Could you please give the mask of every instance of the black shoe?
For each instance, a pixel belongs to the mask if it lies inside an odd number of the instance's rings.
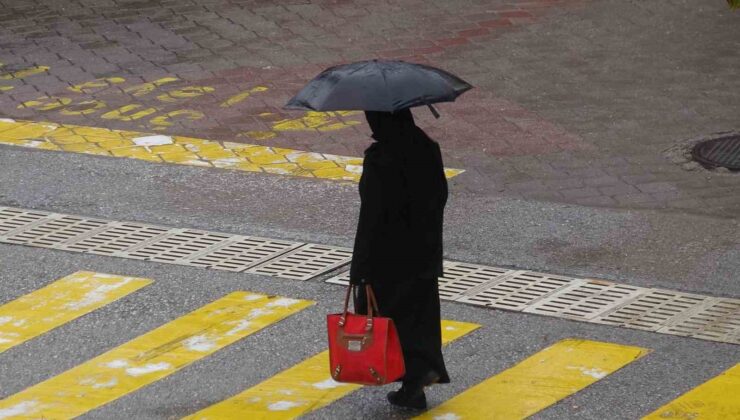
[[[424,391],[424,387],[437,383],[440,379],[440,375],[435,370],[430,370],[416,381],[410,382],[404,382],[401,388],[397,391],[393,391],[387,394],[388,401],[393,405],[404,408],[421,410],[426,409],[427,405],[426,398]]]
[[[387,399],[391,404],[402,408],[420,410],[426,409],[427,405],[426,397],[424,392],[423,387],[412,387],[404,385],[397,391],[392,391],[387,394]]]

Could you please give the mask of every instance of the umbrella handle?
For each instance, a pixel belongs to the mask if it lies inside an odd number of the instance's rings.
[[[437,111],[431,104],[427,104],[428,107],[436,119],[438,119],[440,118],[440,114]]]

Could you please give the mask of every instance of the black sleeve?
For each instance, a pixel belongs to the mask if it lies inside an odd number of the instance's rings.
[[[446,175],[445,175],[443,162],[440,148],[438,144],[434,144],[434,153],[441,176],[442,194],[441,193],[442,204],[443,208],[445,206],[447,201],[449,192],[448,191],[448,185]]]
[[[359,284],[370,282],[367,277],[374,262],[371,251],[379,231],[378,227],[381,223],[383,217],[382,182],[379,168],[366,159],[363,165],[363,170],[359,187],[361,202],[360,213],[355,240],[350,272],[350,283]]]

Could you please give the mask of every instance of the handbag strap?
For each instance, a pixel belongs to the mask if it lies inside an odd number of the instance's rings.
[[[373,324],[373,317],[380,314],[377,303],[377,300],[371,286],[367,284],[365,287],[367,303],[367,313],[366,330],[368,331],[372,330]],[[357,286],[350,284],[347,289],[344,304],[343,313],[339,321],[339,326],[343,327],[345,324],[349,306],[349,299],[351,294],[354,296],[353,292]]]

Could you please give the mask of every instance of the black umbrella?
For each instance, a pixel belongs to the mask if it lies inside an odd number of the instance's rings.
[[[430,104],[441,102],[450,102],[473,87],[458,77],[443,70],[429,66],[401,61],[370,60],[332,67],[325,70],[312,80],[294,97],[286,104],[285,109],[295,109],[321,111],[358,110],[394,112],[406,108],[425,105],[429,106],[436,118],[440,116]]]

